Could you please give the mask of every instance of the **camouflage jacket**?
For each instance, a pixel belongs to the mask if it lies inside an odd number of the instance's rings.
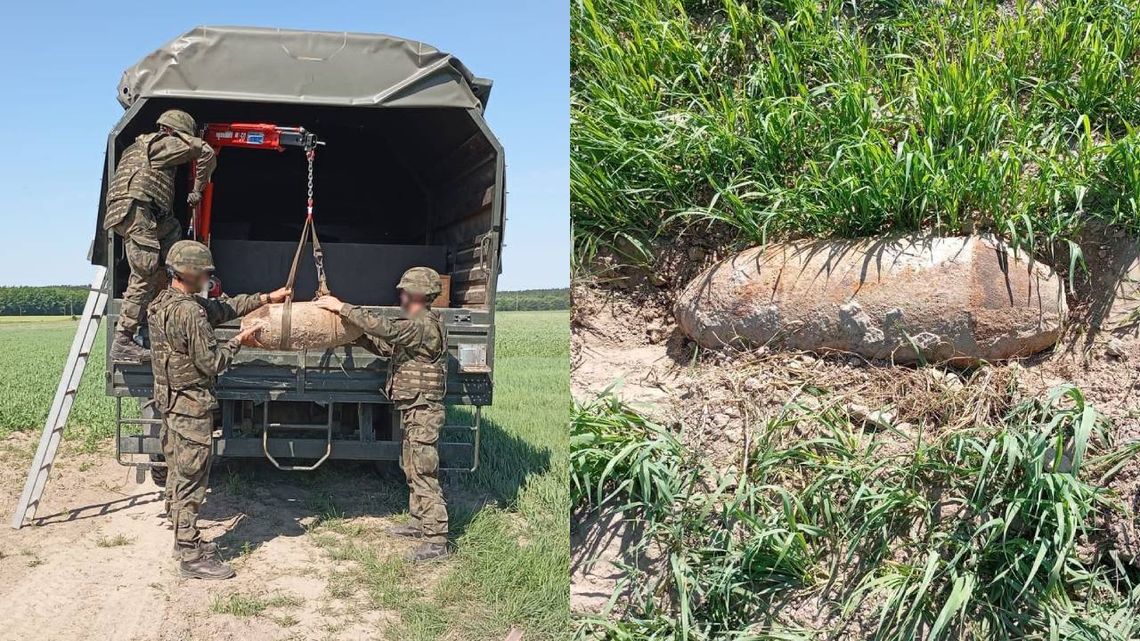
[[[104,229],[110,229],[122,221],[126,216],[132,201],[148,202],[161,215],[170,214],[173,209],[175,167],[198,159],[193,189],[200,193],[211,176],[216,164],[214,151],[204,140],[183,134],[150,133],[141,135],[123,153],[107,191],[106,200],[107,206],[103,224]]]
[[[217,299],[208,299],[184,293],[171,287],[161,292],[149,306],[148,311],[155,401],[162,412],[198,417],[204,416],[217,406],[213,389],[218,375],[229,366],[241,345],[233,340],[221,345],[216,340],[214,329],[217,325],[249,313],[262,305],[261,294],[247,294]]]
[[[390,359],[386,394],[399,406],[406,406],[422,395],[425,400],[441,401],[445,393],[446,371],[446,350],[444,330],[440,314],[434,310],[428,309],[408,317],[393,318],[377,314],[353,305],[345,304],[340,313],[345,320],[363,329],[371,351]]]

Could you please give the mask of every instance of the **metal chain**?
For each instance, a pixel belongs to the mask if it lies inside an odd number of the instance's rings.
[[[309,149],[306,154],[308,163],[307,186],[307,212],[308,216],[312,216],[314,203],[313,194],[315,149]]]
[[[313,195],[315,147],[307,150],[308,169],[307,198],[307,220],[312,240],[314,261],[318,279],[318,285],[316,293],[317,297],[323,296],[330,293],[327,283],[327,277],[325,272],[323,260],[324,256],[317,234],[312,216],[314,207],[314,200]]]

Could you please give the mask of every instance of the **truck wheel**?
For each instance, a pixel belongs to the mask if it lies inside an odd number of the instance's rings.
[[[157,409],[155,402],[152,399],[140,400],[140,417],[148,419],[154,419],[161,418],[161,414]],[[150,475],[153,482],[159,487],[165,487],[167,476],[167,468],[164,466],[150,468]],[[144,433],[149,437],[160,437],[160,425],[154,424],[146,424],[144,427]],[[164,462],[165,460],[161,454],[152,454],[149,459],[153,462]]]

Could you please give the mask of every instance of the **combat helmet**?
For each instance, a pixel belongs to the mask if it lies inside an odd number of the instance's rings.
[[[207,246],[199,242],[191,240],[182,240],[173,244],[167,255],[166,263],[168,267],[179,273],[209,272],[215,269],[211,252]]]
[[[193,117],[186,112],[181,110],[174,109],[168,110],[161,114],[157,120],[157,124],[167,126],[174,130],[191,136],[196,135],[197,125]]]
[[[412,294],[421,295],[430,300],[438,296],[442,290],[440,275],[434,270],[427,267],[413,267],[404,272],[396,288]]]

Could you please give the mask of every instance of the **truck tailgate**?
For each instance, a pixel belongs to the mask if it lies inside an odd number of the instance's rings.
[[[290,352],[244,348],[236,356],[233,364],[218,380],[217,391],[219,398],[237,399],[312,400],[348,402],[390,402],[383,391],[387,376],[388,361],[358,347],[347,346],[327,350]],[[493,334],[491,314],[481,310],[441,310],[448,338],[448,368],[446,404],[489,405],[492,399]],[[151,397],[153,391],[153,378],[150,363],[135,365],[111,363],[108,373],[108,393],[117,396]],[[227,340],[237,332],[237,321],[218,327],[218,341]],[[390,316],[399,312],[396,308],[373,308]],[[117,312],[118,299],[113,306]]]

